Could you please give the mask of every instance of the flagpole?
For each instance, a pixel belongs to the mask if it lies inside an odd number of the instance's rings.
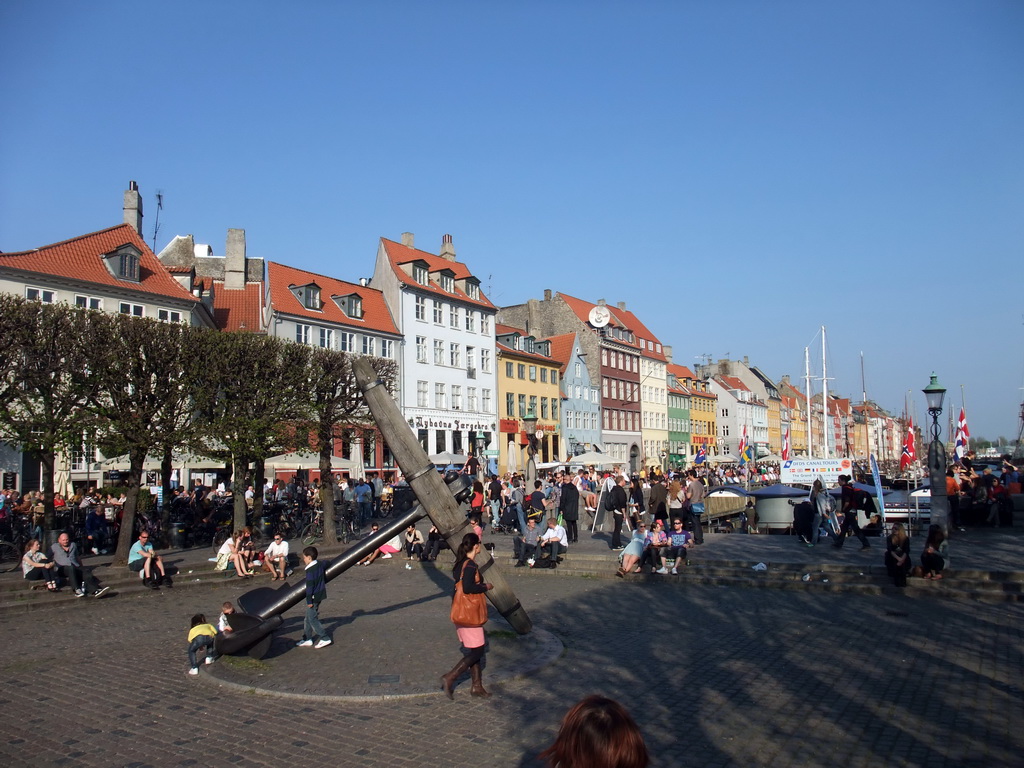
[[[964,385],[962,384],[960,386],[961,390],[962,410],[966,415],[966,409],[964,389]],[[969,449],[969,435],[965,435],[965,451]]]

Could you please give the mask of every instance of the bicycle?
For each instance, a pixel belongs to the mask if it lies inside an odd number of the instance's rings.
[[[17,546],[13,543],[4,540],[0,540],[0,572],[11,572],[17,569],[21,561],[21,555]]]
[[[324,532],[322,511],[317,511],[310,523],[303,528],[300,537],[304,545],[311,546],[324,539]]]

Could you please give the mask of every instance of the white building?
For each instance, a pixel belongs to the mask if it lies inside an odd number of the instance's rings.
[[[474,448],[477,434],[482,432],[486,449],[497,450],[495,351],[495,307],[480,290],[480,281],[456,258],[450,235],[445,235],[439,256],[415,248],[413,234],[404,232],[401,243],[381,238],[371,287],[380,290],[404,339],[399,355],[401,374],[398,402],[407,421],[428,455],[449,452],[466,456]]]

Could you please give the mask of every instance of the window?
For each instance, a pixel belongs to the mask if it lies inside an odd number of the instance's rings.
[[[479,284],[473,281],[466,281],[466,293],[471,299],[478,300],[480,299],[480,289]]]
[[[428,406],[428,382],[420,380],[421,381],[417,381],[417,406],[425,408]]]
[[[302,344],[309,344],[311,336],[311,327],[308,325],[300,324],[296,324],[296,342]],[[121,313],[124,313],[123,308]]]
[[[582,365],[579,361],[574,364],[575,378],[582,378]]]
[[[443,323],[443,305],[440,301],[435,299],[433,302],[433,322],[439,325]]]
[[[142,305],[133,304],[122,302],[119,305],[119,313],[122,314],[138,317],[144,317],[144,309]]]
[[[102,310],[103,303],[101,298],[82,295],[76,295],[75,300],[76,307],[97,310]]]
[[[535,382],[537,381],[537,366],[533,365],[529,365],[529,380]]]
[[[355,353],[355,334],[348,332],[340,332],[338,335],[338,349],[345,352]]]
[[[517,399],[518,403],[518,413],[520,418],[525,418],[526,414],[526,394],[519,394]]]
[[[139,257],[135,252],[125,250],[118,254],[118,269],[117,273],[118,277],[129,280],[137,281],[140,279],[139,274]]]
[[[487,413],[491,412],[491,389],[482,389],[482,397],[481,408],[482,412]],[[512,415],[511,413],[508,415]]]
[[[481,352],[481,368],[483,372],[487,373],[491,373],[491,351],[487,349],[483,349]]]
[[[434,365],[444,365],[444,344],[442,340],[435,339],[434,342],[433,349]]]
[[[515,417],[515,395],[512,393],[506,393],[506,415],[509,417]]]
[[[321,310],[320,293],[320,288],[314,285],[306,286],[305,290],[300,290],[300,297],[305,308],[315,310]],[[350,316],[354,313],[349,312]]]
[[[507,378],[513,378],[513,362],[506,362],[505,366],[506,368],[506,374],[505,374]]]
[[[466,351],[466,361],[467,371],[469,372],[471,377],[475,376],[476,362],[476,347],[467,346]]]
[[[416,336],[416,361],[419,363],[427,363],[427,348],[426,337],[422,336]]]
[[[607,350],[603,349],[601,351],[601,363],[604,367],[608,365],[608,355]]]
[[[544,397],[540,397],[540,402],[541,410],[540,414],[540,418],[544,419],[548,419],[548,398]]]
[[[520,380],[525,379],[526,375],[526,368],[524,364],[517,364],[517,375]]]
[[[578,400],[582,399],[584,394],[585,394],[580,384],[576,384],[574,387],[575,399]]]
[[[529,398],[529,411],[532,411],[535,416],[538,412],[537,409],[537,396],[531,395]]]
[[[462,389],[461,385],[453,385],[451,393],[451,408],[454,410],[462,410]]]
[[[460,313],[458,307],[454,306],[450,307],[449,320],[449,324],[451,328],[456,329],[460,328]]]
[[[335,333],[333,329],[323,328],[319,328],[319,341],[320,347],[328,349],[334,349],[334,335]]]
[[[376,340],[374,337],[367,335],[363,335],[362,340],[362,354],[365,355],[372,356],[376,354],[375,352]]]
[[[178,323],[182,322],[182,315],[180,311],[164,309],[158,309],[157,312],[159,322],[172,323]]]
[[[480,331],[482,334],[489,335],[490,331],[490,318],[487,314],[481,313],[480,324]]]
[[[419,296],[415,296],[415,320],[425,321],[425,313],[426,301],[425,297]]]
[[[425,266],[417,264],[413,266],[413,278],[415,282],[421,285],[427,285],[429,281],[427,270]]]
[[[541,368],[540,373],[541,383],[547,383],[548,379],[548,368]],[[552,379],[553,381],[553,376]]]
[[[441,289],[448,293],[454,293],[454,280],[452,275],[446,274],[440,274],[440,283]]]
[[[446,385],[443,383],[435,383],[434,407],[438,409],[445,409],[446,407],[445,393]]]
[[[394,355],[394,341],[389,339],[385,340],[381,340],[381,351],[380,356],[387,359],[393,359]]]
[[[450,343],[449,348],[449,353],[450,365],[453,367],[460,367],[461,363],[461,345],[456,343]]]
[[[362,318],[364,314],[362,297],[355,295],[350,295],[348,299],[346,312],[350,317],[358,319]],[[319,305],[319,296],[317,296],[317,301]]]
[[[475,332],[476,324],[476,313],[468,309],[466,312],[465,327],[467,332]]]
[[[477,411],[477,391],[476,387],[467,387],[467,410],[472,411]]]

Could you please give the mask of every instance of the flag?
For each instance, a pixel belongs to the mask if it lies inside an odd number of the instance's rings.
[[[966,438],[963,432],[958,427],[956,434],[954,452],[955,461],[959,463],[963,458],[966,453],[967,448],[966,443]]]
[[[744,465],[748,463],[752,463],[754,460],[753,445],[747,444],[741,452],[740,455],[740,464]]]
[[[741,437],[738,448],[738,453],[741,464],[745,463],[744,457],[747,449],[747,429],[744,424]]]
[[[903,470],[916,460],[915,441],[912,418],[908,420],[908,430],[906,438],[904,442],[903,448],[900,460],[900,470]]]
[[[965,442],[970,436],[964,408],[962,406],[959,416],[957,428],[957,431],[963,435]]]
[[[705,462],[706,458],[706,452],[704,446],[700,446],[698,451],[694,460],[694,464],[701,464]]]
[[[784,437],[781,456],[783,461],[788,461],[790,458],[790,431],[787,427]]]

